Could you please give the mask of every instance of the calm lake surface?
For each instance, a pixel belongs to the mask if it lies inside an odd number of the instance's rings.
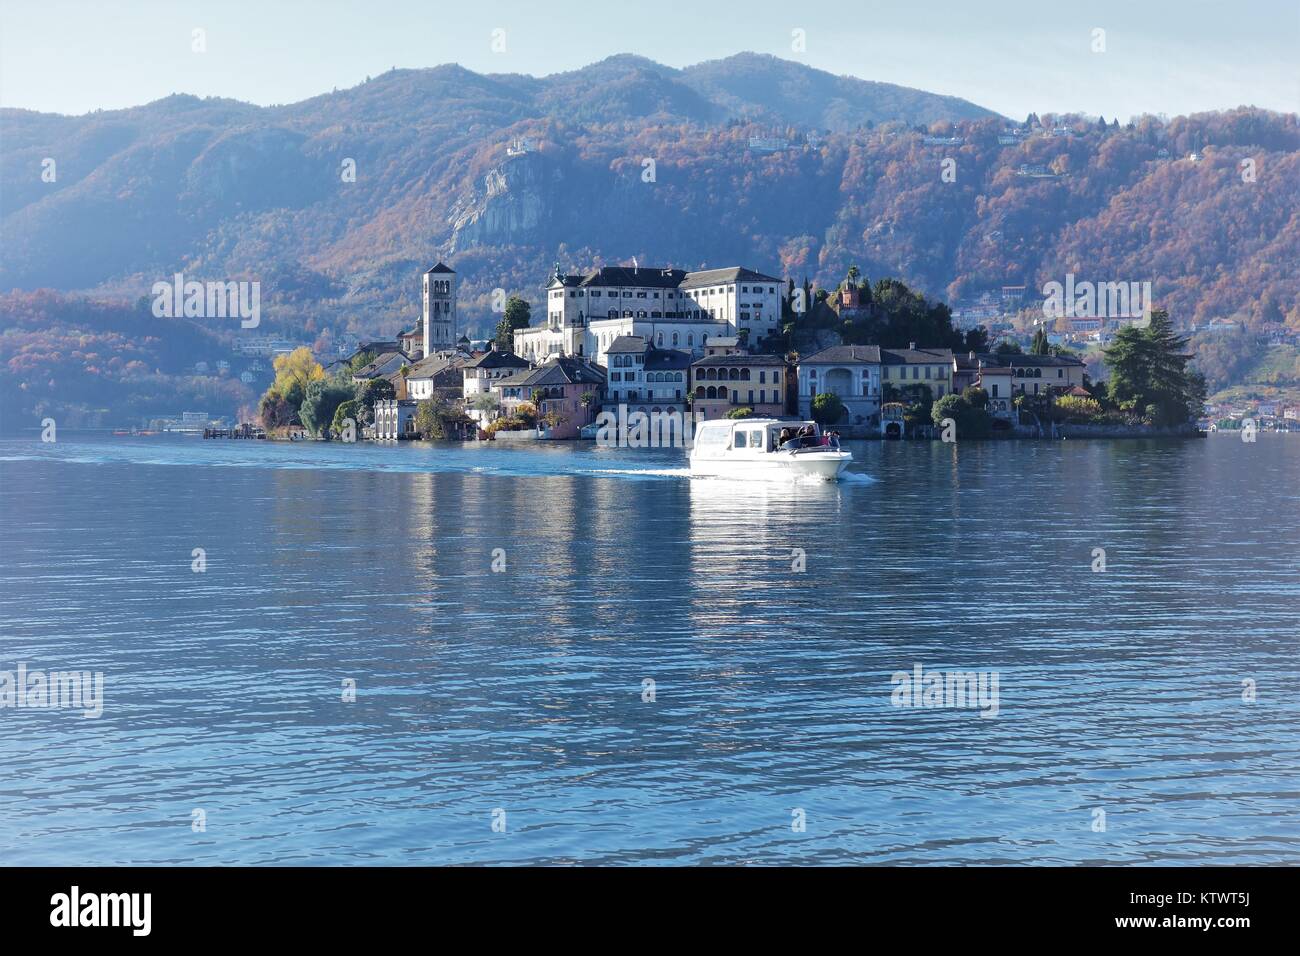
[[[0,709],[0,862],[11,864],[867,863],[884,864],[1300,864],[1300,435],[1170,442],[853,443],[853,476],[838,485],[763,484],[688,478],[683,452],[554,447],[297,444],[167,438],[61,439],[0,441],[0,669],[102,671],[103,716],[67,709]],[[925,670],[997,673],[997,716],[969,707],[895,707],[893,674]],[[1105,548],[1106,571],[1093,572],[1094,548]],[[206,571],[192,571],[194,548],[205,550]]]

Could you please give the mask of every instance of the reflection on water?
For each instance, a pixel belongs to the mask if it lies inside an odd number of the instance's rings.
[[[851,477],[835,485],[690,478],[681,452],[412,445],[392,447],[167,441],[0,443],[1,671],[17,663],[104,671],[106,702],[98,721],[59,711],[0,710],[0,755],[9,771],[0,794],[0,844],[14,863],[589,862],[1297,862],[1296,794],[1300,792],[1296,644],[1300,629],[1300,441],[1263,435],[1253,447],[1236,442],[855,443]],[[915,666],[999,673],[1000,713],[891,707],[891,674]],[[490,831],[495,807],[509,812],[508,833]],[[207,550],[207,572],[190,571],[192,548]],[[189,829],[194,807],[207,811],[208,831]],[[794,807],[807,812],[807,833],[790,830]],[[1106,549],[1107,572],[1091,572],[1094,548]],[[341,702],[342,680],[356,680],[356,703]],[[1108,831],[1092,832],[1095,808],[1107,810]],[[1256,682],[1257,700],[1242,701],[1243,678]]]

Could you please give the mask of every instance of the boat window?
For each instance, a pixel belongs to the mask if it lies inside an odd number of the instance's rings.
[[[762,431],[754,431],[750,433],[750,447],[763,449],[765,447],[764,434]]]
[[[738,430],[734,435],[733,447],[738,449],[747,447],[746,433]]]
[[[696,446],[707,448],[712,447],[720,448],[725,447],[728,433],[725,427],[702,427],[696,432],[695,441]]]

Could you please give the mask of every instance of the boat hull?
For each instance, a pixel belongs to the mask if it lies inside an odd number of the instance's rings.
[[[691,458],[690,466],[693,474],[724,477],[754,479],[782,478],[836,480],[852,460],[852,454],[840,451],[808,453],[778,453],[746,458]]]

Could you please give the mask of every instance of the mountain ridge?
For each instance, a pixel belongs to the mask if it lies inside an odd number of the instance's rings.
[[[741,265],[833,287],[851,264],[873,279],[892,276],[931,296],[959,303],[1006,285],[1039,286],[1068,272],[1096,281],[1152,281],[1155,300],[1182,324],[1238,315],[1253,323],[1300,322],[1300,280],[1284,264],[1300,260],[1300,126],[1295,115],[1248,109],[1118,124],[1078,115],[1043,115],[1015,124],[969,103],[976,117],[951,117],[946,98],[842,78],[778,58],[742,55],[680,69],[621,55],[551,77],[474,73],[456,65],[388,72],[356,87],[277,107],[177,94],[128,110],[69,117],[0,110],[0,222],[5,238],[0,290],[54,289],[132,304],[177,271],[201,280],[256,280],[262,285],[262,333],[331,348],[339,338],[388,336],[418,317],[418,275],[432,262],[449,257],[460,275],[461,316],[467,331],[485,333],[495,325],[494,291],[519,292],[534,302],[555,261],[569,272],[628,261],[693,268]],[[3,342],[12,376],[39,377],[41,341],[64,349],[68,336],[40,330],[41,315],[64,322],[72,307],[19,295],[24,343]],[[214,348],[229,348],[238,324],[209,328]],[[85,327],[119,321],[111,310],[89,310]],[[47,159],[58,165],[53,182],[42,177]]]

